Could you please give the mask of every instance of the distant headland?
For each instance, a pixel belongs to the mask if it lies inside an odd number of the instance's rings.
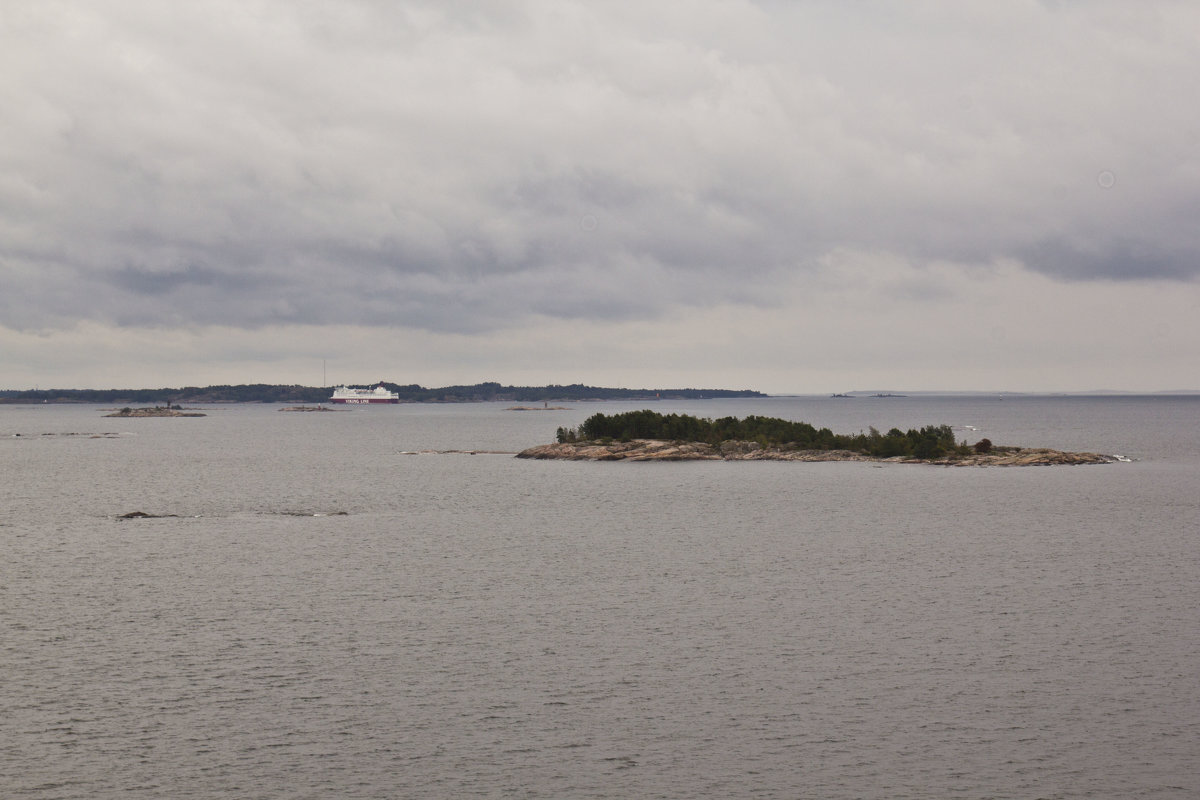
[[[537,386],[505,386],[495,382],[428,388],[415,384],[403,385],[384,381],[365,384],[351,384],[351,388],[372,388],[379,386],[397,394],[402,402],[418,403],[507,402],[543,402],[626,400],[651,401],[659,400],[767,397],[764,393],[752,390],[700,389],[636,389],[597,387],[580,384]],[[294,385],[249,384],[175,388],[94,390],[88,389],[0,390],[0,403],[14,404],[49,403],[102,403],[111,405],[206,403],[278,403],[301,404],[328,402],[332,392],[331,388]]]
[[[1019,466],[1110,463],[1119,459],[1094,453],[1070,453],[1044,448],[999,446],[984,438],[973,444],[956,441],[952,427],[935,425],[904,431],[894,428],[884,434],[873,428],[865,433],[842,435],[801,422],[753,416],[742,419],[730,417],[715,420],[643,410],[612,415],[600,413],[588,418],[578,429],[559,427],[555,443],[528,448],[517,457],[534,459],[664,461],[703,460],[869,461],[967,466]]]

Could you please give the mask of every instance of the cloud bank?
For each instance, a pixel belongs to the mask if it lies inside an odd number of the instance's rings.
[[[857,315],[847,281],[882,281],[906,320],[936,314],[955,298],[938,270],[985,282],[998,270],[1026,274],[1027,285],[1151,284],[1194,295],[1200,260],[1200,111],[1192,101],[1200,76],[1200,8],[1181,2],[856,3],[706,2],[638,4],[565,2],[212,2],[187,4],[130,1],[33,3],[5,10],[0,27],[0,322],[13,333],[51,335],[87,324],[107,330],[276,330],[300,326],[384,328],[440,337],[483,337],[557,322],[599,326],[674,325],[731,307],[764,319],[843,300],[842,314]],[[1136,311],[1153,316],[1153,298]]]

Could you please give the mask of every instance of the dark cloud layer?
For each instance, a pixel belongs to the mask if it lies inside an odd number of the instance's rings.
[[[503,4],[280,2],[175,4],[130,1],[33,4],[7,10],[0,34],[0,324],[17,329],[66,326],[83,319],[127,326],[329,324],[401,325],[468,334],[500,328],[534,315],[572,319],[648,320],[672,308],[777,304],[779,282],[828,269],[829,254],[852,251],[905,261],[948,261],[983,268],[1009,258],[1047,276],[1074,281],[1194,281],[1200,268],[1193,220],[1200,196],[1200,113],[1190,101],[1200,70],[1200,13],[1187,3],[1029,3],[1009,6],[743,2],[637,6],[540,1]]]

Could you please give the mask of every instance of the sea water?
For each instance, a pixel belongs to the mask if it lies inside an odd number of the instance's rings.
[[[99,406],[0,406],[0,796],[7,798],[1179,798],[1200,796],[1200,397],[1011,397],[809,398],[572,404],[568,410],[508,411],[505,404],[365,406],[328,413],[283,413],[270,404],[204,407],[206,418],[110,419]],[[552,440],[557,426],[576,426],[592,413],[644,408],[709,416],[758,414],[802,420],[840,433],[950,423],[962,439],[1118,453],[1132,462],[1080,467],[960,468],[864,463],[608,463],[523,461],[504,454],[425,453],[421,451],[512,451]],[[159,517],[119,520],[134,510]]]

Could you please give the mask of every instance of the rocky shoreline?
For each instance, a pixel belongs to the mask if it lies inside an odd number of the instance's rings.
[[[715,446],[699,442],[675,442],[659,440],[634,440],[604,444],[593,442],[556,443],[529,448],[517,454],[517,458],[602,461],[766,460],[815,462],[850,461],[958,466],[1030,466],[1095,464],[1114,463],[1115,458],[1095,453],[1073,453],[1044,448],[997,448],[992,452],[931,459],[921,459],[905,457],[880,458],[844,450],[800,450],[783,447],[764,447],[754,442],[728,441]]]

